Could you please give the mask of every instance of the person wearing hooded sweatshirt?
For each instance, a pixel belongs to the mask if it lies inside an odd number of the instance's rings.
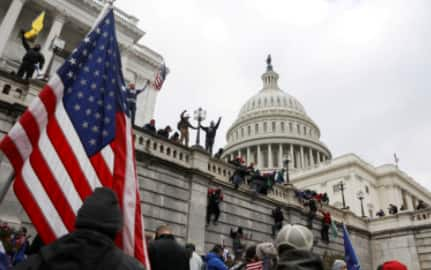
[[[227,266],[225,264],[222,259],[223,255],[223,249],[221,245],[216,244],[211,251],[212,252],[209,252],[205,258],[205,259],[207,266],[206,270],[228,270]]]
[[[75,224],[75,231],[72,232],[41,248],[39,252],[31,256],[25,261],[15,266],[13,270],[34,270],[57,269],[80,270],[107,269],[117,270],[122,269],[139,270],[144,268],[137,260],[127,255],[115,245],[114,240],[117,233],[121,231],[123,223],[121,211],[116,194],[110,188],[95,188],[92,195],[87,197],[78,212]]]
[[[320,257],[312,253],[311,250],[313,246],[313,235],[311,231],[305,227],[300,225],[292,225],[288,224],[283,227],[278,234],[276,240],[276,244],[279,255],[279,260],[275,270],[323,270],[323,263]]]

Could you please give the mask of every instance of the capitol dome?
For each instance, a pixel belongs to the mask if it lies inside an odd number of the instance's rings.
[[[268,171],[284,167],[283,163],[287,158],[291,161],[289,167],[293,170],[300,170],[312,167],[319,163],[332,158],[329,150],[320,140],[320,129],[306,113],[303,105],[294,97],[281,90],[278,85],[279,76],[273,69],[270,56],[268,56],[266,72],[261,76],[263,83],[263,88],[243,105],[236,120],[228,130],[226,137],[227,143],[224,154],[225,159],[232,159],[237,156],[243,157],[247,163],[254,163],[257,168],[264,171]]]

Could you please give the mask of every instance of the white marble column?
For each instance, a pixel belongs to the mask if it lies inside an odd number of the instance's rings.
[[[309,151],[309,166],[312,167],[314,166],[314,161],[312,148],[310,146]]]
[[[55,39],[60,36],[62,30],[65,23],[66,19],[65,15],[60,13],[55,16],[47,38],[44,45],[43,44],[42,53],[45,58],[45,64],[43,68],[41,73],[44,74],[46,73],[48,67],[51,60],[54,56],[53,52],[53,48],[52,46]]]
[[[320,157],[320,153],[318,150],[317,152],[317,164],[321,163]]]
[[[300,148],[300,152],[301,166],[299,167],[304,168],[305,168],[305,163],[304,152],[304,148],[302,145]]]
[[[26,1],[27,0],[12,0],[12,1],[6,14],[0,26],[0,58],[2,58],[5,49],[8,41],[9,41],[11,34],[15,25],[18,20],[19,15]]]
[[[278,166],[280,169],[283,168],[283,144],[281,143],[279,144],[278,155]]]
[[[246,150],[246,165],[248,166],[251,162],[250,147],[247,147]]]
[[[268,144],[268,168],[273,168],[273,157],[271,144]]]
[[[263,168],[262,167],[262,154],[260,145],[257,145],[257,164],[256,164],[259,169]]]

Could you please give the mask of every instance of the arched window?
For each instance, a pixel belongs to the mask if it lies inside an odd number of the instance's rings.
[[[306,135],[307,133],[307,129],[305,125],[303,128],[303,134]]]
[[[300,134],[300,126],[301,125],[297,124],[297,133]]]
[[[280,126],[281,124],[281,132],[284,132],[285,130],[285,123],[283,122],[281,122]]]
[[[245,128],[241,127],[241,136],[243,139],[244,135],[244,129]]]
[[[251,127],[250,124],[247,128],[247,131],[249,137],[251,134]]]
[[[292,132],[293,132],[293,126],[291,122],[289,122],[289,131]]]
[[[280,98],[278,96],[277,98],[277,105],[280,106],[281,104]]]
[[[267,122],[264,122],[263,125],[263,132],[267,132]]]
[[[270,102],[271,102],[271,106],[275,105],[274,104],[274,99],[275,98],[271,97]]]
[[[272,132],[275,132],[276,130],[276,122],[273,121],[272,124]]]
[[[264,101],[264,106],[268,105],[267,104],[267,98],[265,96]]]
[[[259,125],[257,122],[255,125],[255,134],[258,134],[259,132]]]

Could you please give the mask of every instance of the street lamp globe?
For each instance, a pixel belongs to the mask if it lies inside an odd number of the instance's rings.
[[[198,109],[194,111],[194,120],[198,121],[198,122],[202,121],[206,119],[206,113],[207,113],[204,109],[200,108],[198,108]]]
[[[363,200],[365,196],[363,191],[361,190],[357,193],[357,197],[359,200]]]

